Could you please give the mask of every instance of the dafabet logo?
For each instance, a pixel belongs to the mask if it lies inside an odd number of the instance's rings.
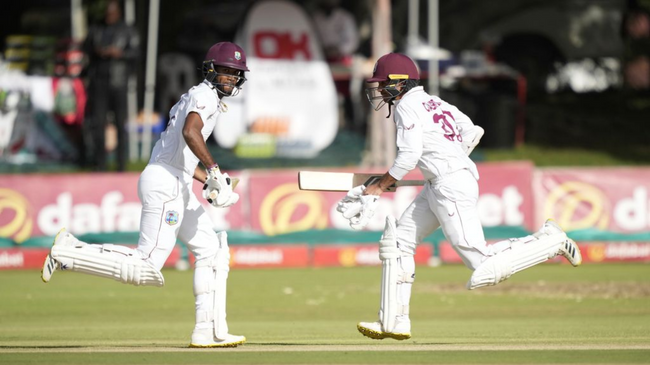
[[[557,220],[560,225],[567,230],[573,230],[593,228],[601,230],[633,232],[646,230],[650,228],[650,201],[648,197],[648,189],[641,185],[624,187],[618,190],[610,187],[598,187],[593,184],[577,181],[565,181],[551,189],[546,198],[543,209],[544,217],[552,217]]]
[[[544,217],[554,217],[560,226],[567,230],[574,230],[594,227],[595,228],[604,229],[608,228],[610,207],[609,201],[604,193],[596,187],[590,184],[578,181],[567,181],[560,184],[551,190],[547,196],[544,208]]]
[[[274,235],[311,229],[323,229],[327,227],[328,221],[327,214],[325,214],[325,201],[321,194],[314,192],[299,191],[295,183],[289,183],[278,186],[267,195],[262,202],[259,213],[261,227],[264,233],[268,235]]]
[[[30,212],[30,205],[28,200],[21,194],[13,190],[4,188],[0,188],[0,237],[12,239],[19,244],[31,237],[33,222]]]

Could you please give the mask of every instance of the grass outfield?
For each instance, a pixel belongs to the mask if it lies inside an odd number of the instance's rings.
[[[650,363],[650,266],[641,264],[615,264],[585,265],[577,269],[565,264],[546,264],[518,274],[496,287],[468,291],[463,288],[470,272],[462,266],[418,267],[411,307],[413,339],[404,341],[366,339],[355,330],[356,322],[376,318],[379,293],[379,268],[276,269],[232,270],[229,282],[228,314],[231,333],[247,335],[248,343],[236,349],[187,349],[194,322],[192,272],[165,271],[165,288],[134,287],[103,279],[72,273],[57,272],[49,284],[42,284],[37,271],[0,271],[0,364],[333,364],[631,364]]]

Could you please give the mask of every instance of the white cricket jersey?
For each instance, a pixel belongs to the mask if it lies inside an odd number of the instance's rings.
[[[417,166],[421,171],[425,179],[438,179],[461,169],[468,169],[478,181],[479,175],[475,164],[465,153],[462,147],[463,136],[470,135],[474,125],[469,117],[462,113],[459,109],[436,96],[432,96],[426,93],[421,85],[408,91],[401,99],[394,102],[395,108],[394,118],[397,132],[396,144],[398,149],[395,161],[388,174],[400,181],[406,174]]]
[[[190,178],[194,175],[195,169],[199,162],[197,158],[187,145],[182,133],[186,117],[192,112],[198,113],[204,123],[201,131],[204,142],[214,130],[218,115],[220,115],[222,106],[217,91],[205,80],[200,84],[193,87],[186,93],[182,95],[180,99],[171,109],[169,115],[169,121],[165,130],[153,148],[152,154],[149,163],[165,164],[185,172]]]

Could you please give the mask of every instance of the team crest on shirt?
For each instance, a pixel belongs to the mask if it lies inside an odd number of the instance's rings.
[[[239,51],[235,51],[234,56],[236,60],[241,60],[241,53]]]
[[[178,212],[174,211],[167,211],[165,214],[165,221],[168,225],[172,226],[177,224],[178,222]]]

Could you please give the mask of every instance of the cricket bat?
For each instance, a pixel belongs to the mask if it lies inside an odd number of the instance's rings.
[[[346,192],[357,186],[362,185],[368,186],[382,177],[382,174],[354,173],[330,172],[306,171],[302,171],[298,172],[299,190]],[[423,180],[400,180],[388,188],[386,192],[394,192],[398,187],[405,186],[422,186],[426,182]]]

